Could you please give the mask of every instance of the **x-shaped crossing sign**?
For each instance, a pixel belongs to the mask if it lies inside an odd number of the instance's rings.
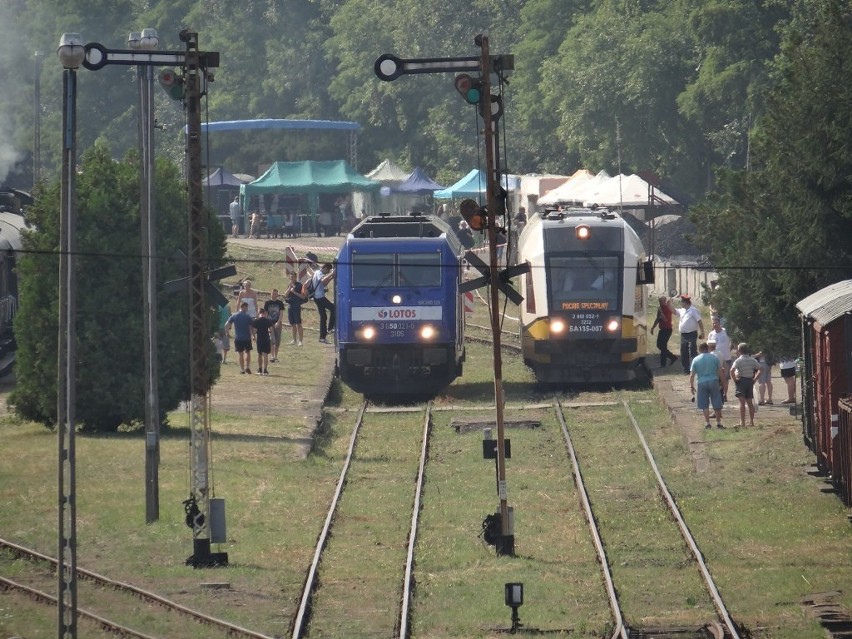
[[[510,285],[510,279],[530,271],[530,265],[528,261],[499,271],[496,284],[499,290],[503,292],[514,304],[520,305],[524,298]],[[479,288],[491,282],[490,267],[473,252],[469,250],[465,255],[465,259],[483,275],[463,283],[459,287],[461,292],[468,292]]]

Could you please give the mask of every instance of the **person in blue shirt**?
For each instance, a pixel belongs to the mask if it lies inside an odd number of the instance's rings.
[[[235,331],[234,338],[234,347],[238,355],[242,374],[250,374],[252,343],[252,324],[253,320],[248,311],[249,305],[245,301],[240,304],[240,308],[239,312],[233,314],[226,322],[226,326],[233,326]]]
[[[707,343],[702,342],[699,347],[699,353],[692,361],[690,367],[690,388],[695,396],[696,406],[703,411],[706,429],[711,428],[709,407],[713,406],[717,428],[725,428],[722,424],[722,395],[721,390],[723,379],[723,369],[720,359],[710,352]]]

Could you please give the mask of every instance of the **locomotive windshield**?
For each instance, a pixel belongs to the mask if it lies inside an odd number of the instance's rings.
[[[609,308],[617,308],[619,297],[619,280],[620,268],[618,256],[553,256],[549,261],[548,276],[555,309],[559,309],[563,304],[579,301],[609,302]]]
[[[441,253],[436,251],[427,253],[364,253],[352,252],[352,287],[376,288],[387,287],[408,287],[441,286]]]

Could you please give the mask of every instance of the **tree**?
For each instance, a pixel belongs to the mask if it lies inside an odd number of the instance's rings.
[[[758,346],[780,353],[799,351],[796,302],[829,284],[852,277],[852,127],[852,86],[836,80],[852,74],[852,17],[844,0],[801,0],[793,7],[793,19],[783,33],[782,52],[771,72],[772,85],[766,95],[766,112],[753,137],[754,172],[722,171],[717,192],[693,212],[702,238],[711,246],[711,259],[720,272],[720,288],[711,297],[738,330]]]
[[[144,379],[142,285],[138,163],[133,155],[121,162],[113,161],[108,146],[98,144],[83,155],[77,186],[76,229],[79,254],[77,258],[77,421],[88,430],[109,431],[144,420]],[[41,188],[27,216],[34,229],[23,233],[24,253],[19,263],[20,301],[14,327],[18,346],[16,366],[17,385],[11,400],[19,417],[51,425],[56,421],[56,378],[58,331],[59,185],[56,181]],[[160,293],[158,303],[159,402],[162,416],[190,396],[189,361],[189,308],[186,295]],[[184,265],[169,258],[179,249],[188,254],[184,185],[177,167],[161,160],[157,165],[157,188],[156,201],[158,244],[158,278],[160,283],[183,276]],[[210,214],[208,254],[211,266],[223,264],[224,238],[220,223]],[[219,374],[211,338],[210,355],[211,384]],[[211,308],[209,334],[212,339],[217,319]]]

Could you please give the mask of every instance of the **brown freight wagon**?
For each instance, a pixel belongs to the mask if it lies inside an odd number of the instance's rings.
[[[831,285],[803,299],[796,305],[801,314],[803,353],[802,388],[803,397],[802,416],[804,442],[815,453],[818,468],[831,476],[832,482],[839,491],[845,504],[852,505],[850,470],[852,463],[852,438],[849,433],[849,402],[845,401],[841,408],[841,400],[852,398],[852,280],[846,280]]]

